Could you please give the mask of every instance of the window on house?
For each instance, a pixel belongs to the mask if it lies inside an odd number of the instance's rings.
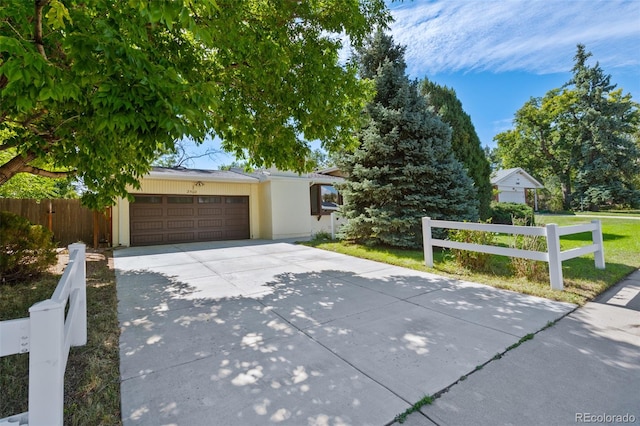
[[[334,211],[336,211],[342,203],[342,198],[338,191],[331,185],[314,184],[310,187],[311,209],[311,215],[327,215]]]

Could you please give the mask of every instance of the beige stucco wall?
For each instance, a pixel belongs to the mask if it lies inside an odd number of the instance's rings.
[[[318,215],[310,216],[310,228],[311,236],[321,232],[331,234],[331,215],[324,215],[320,216],[320,220],[318,220]],[[346,223],[346,219],[342,218],[341,216],[336,214],[335,218],[334,229],[337,234],[341,225]]]
[[[259,183],[237,183],[201,182],[199,186],[193,180],[178,180],[142,179],[140,190],[130,189],[131,194],[174,194],[197,195],[226,195],[249,196],[250,235],[252,239],[265,238],[261,232],[260,207],[260,192]],[[112,229],[114,246],[130,246],[129,214],[129,202],[125,199],[119,199],[113,210],[113,216]]]
[[[260,204],[261,210],[259,213],[261,234],[261,238],[268,239],[273,239],[272,214],[271,191],[271,182],[267,181],[261,183],[259,189]]]
[[[310,199],[309,182],[304,179],[274,179],[270,181],[271,207],[270,211],[272,227],[272,239],[276,239],[306,237],[310,236],[310,228],[309,224],[310,210]]]

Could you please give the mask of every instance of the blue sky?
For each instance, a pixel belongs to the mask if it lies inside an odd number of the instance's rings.
[[[547,91],[560,86],[569,80],[577,43],[583,43],[592,54],[592,63],[599,62],[604,71],[612,77],[611,81],[632,95],[635,102],[640,102],[640,0],[625,1],[605,0],[416,0],[390,3],[390,7],[395,20],[391,25],[391,32],[396,42],[406,46],[407,72],[411,78],[428,78],[433,81],[453,88],[473,122],[482,144],[492,146],[495,134],[509,129],[515,112],[531,97],[542,97]],[[221,153],[215,159],[198,160],[191,166],[199,168],[215,168],[233,161],[233,157]]]

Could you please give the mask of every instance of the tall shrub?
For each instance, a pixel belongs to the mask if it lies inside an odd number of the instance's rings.
[[[18,281],[31,279],[44,271],[56,262],[55,244],[52,240],[53,235],[49,230],[39,225],[33,225],[25,218],[9,212],[0,212],[0,285]]]

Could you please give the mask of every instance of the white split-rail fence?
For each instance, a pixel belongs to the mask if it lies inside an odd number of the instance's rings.
[[[540,261],[548,262],[551,288],[555,290],[563,290],[563,283],[562,262],[574,258],[594,252],[595,267],[600,270],[605,268],[603,240],[600,220],[594,220],[590,223],[560,227],[556,224],[548,224],[544,227],[489,224],[435,220],[425,216],[422,221],[425,263],[426,267],[433,267],[433,247],[436,246],[445,248],[466,250],[511,257],[516,257]],[[461,242],[432,238],[431,228],[481,231],[517,235],[539,236],[546,238],[547,248],[545,252]],[[563,251],[560,247],[560,236],[591,232],[592,236],[592,244]]]
[[[68,247],[70,260],[51,298],[34,304],[29,309],[29,317],[0,322],[0,357],[29,352],[29,373],[28,412],[11,416],[0,420],[0,425],[58,426],[63,424],[64,376],[70,347],[86,345],[87,338],[86,275],[85,244],[72,244]]]

